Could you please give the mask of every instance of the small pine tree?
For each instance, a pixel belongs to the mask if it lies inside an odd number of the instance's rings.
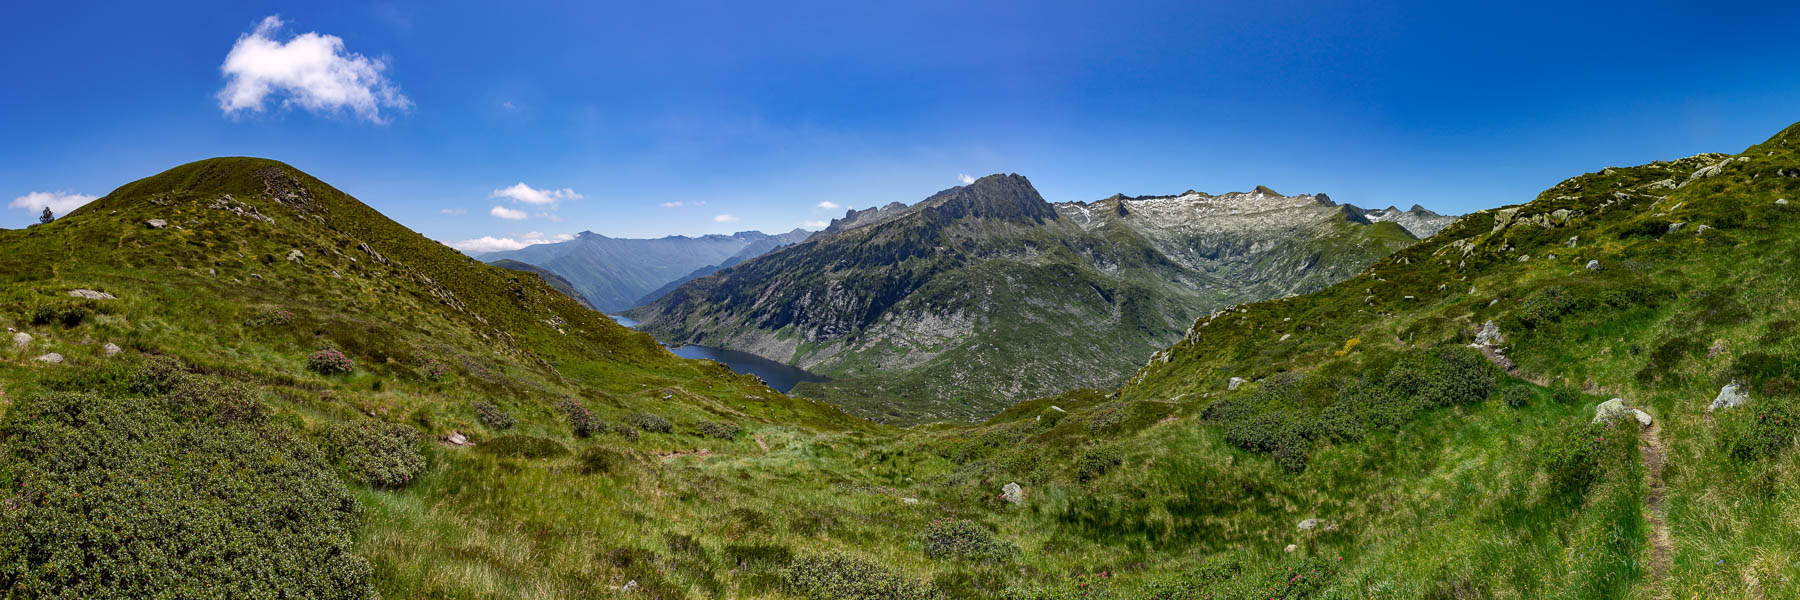
[[[44,207],[43,211],[39,218],[39,222],[43,224],[51,223],[56,218],[52,210],[48,207]]]

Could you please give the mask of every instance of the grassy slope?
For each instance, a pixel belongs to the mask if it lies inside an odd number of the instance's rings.
[[[352,486],[365,508],[357,549],[375,565],[376,585],[387,597],[593,597],[633,580],[647,597],[779,597],[801,593],[824,572],[869,584],[868,570],[808,568],[810,557],[846,552],[951,597],[1476,598],[1792,597],[1799,465],[1789,429],[1749,422],[1761,411],[1793,404],[1793,259],[1800,220],[1773,199],[1800,195],[1800,180],[1775,174],[1800,167],[1800,127],[1744,154],[1752,160],[1658,198],[1639,193],[1607,206],[1614,192],[1690,173],[1720,156],[1589,174],[1556,187],[1519,212],[1526,217],[1563,208],[1583,211],[1566,225],[1493,229],[1493,213],[1481,213],[1337,286],[1307,296],[1252,305],[1204,324],[1116,393],[1081,391],[1020,403],[982,424],[896,430],[854,425],[810,404],[766,396],[741,380],[635,348],[653,343],[595,321],[578,329],[619,336],[569,345],[514,304],[495,275],[496,313],[517,313],[516,351],[492,352],[454,324],[432,325],[429,293],[334,291],[316,301],[292,288],[264,296],[257,285],[210,283],[200,258],[231,254],[147,241],[122,262],[65,240],[143,239],[135,223],[172,207],[97,205],[54,225],[0,235],[8,258],[4,317],[13,319],[74,286],[120,293],[117,307],[72,328],[31,327],[75,364],[41,368],[15,352],[2,371],[10,399],[31,393],[48,375],[101,363],[79,339],[125,339],[132,352],[171,351],[271,390],[262,399],[305,432],[369,406],[438,434],[450,428],[484,434],[461,400],[497,396],[529,431],[578,447],[614,447],[626,458],[601,465],[572,456],[524,460],[432,445],[427,473],[399,491]],[[1530,385],[1487,368],[1461,368],[1478,379],[1525,392],[1520,408],[1483,395],[1443,407],[1412,403],[1350,442],[1274,427],[1300,450],[1287,455],[1242,449],[1243,421],[1218,406],[1262,408],[1255,424],[1306,424],[1344,403],[1357,377],[1399,382],[1409,361],[1460,347],[1487,318],[1501,323],[1522,373],[1549,386]],[[319,322],[351,318],[353,301],[406,303],[378,314],[385,339],[469,341],[464,353],[493,362],[507,383],[486,385],[464,372],[438,385],[359,350],[360,374],[331,380],[298,370]],[[1667,516],[1674,548],[1668,573],[1657,576],[1636,430],[1587,428],[1595,402],[1619,394],[1657,414],[1669,452]],[[611,420],[625,410],[656,410],[677,421],[677,434],[578,441],[527,385],[581,397]],[[970,520],[1019,551],[995,558],[929,558],[923,534],[944,517]],[[276,300],[303,312],[297,331],[278,335],[235,326],[246,307]],[[1746,378],[1759,392],[1752,406],[1707,420],[1699,412],[1726,377]],[[729,415],[755,433],[728,442],[687,435],[694,420]],[[221,265],[221,281],[254,269],[268,275],[302,267],[280,262]],[[1780,442],[1762,454],[1731,451],[1747,430]],[[1027,489],[1022,507],[996,497],[1011,480]],[[289,240],[262,235],[242,240],[284,252]],[[655,452],[702,447],[710,453],[657,457]],[[570,305],[533,281],[528,293]],[[563,382],[529,357],[542,357],[562,370]],[[1224,389],[1232,375],[1254,380],[1233,393]],[[1328,524],[1306,532],[1295,524],[1312,517]],[[396,325],[409,318],[424,320],[413,334]],[[1583,484],[1564,485],[1573,464]],[[1452,369],[1424,369],[1426,382]]]

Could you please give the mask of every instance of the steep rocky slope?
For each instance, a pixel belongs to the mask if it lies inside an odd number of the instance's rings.
[[[615,312],[639,305],[640,299],[671,282],[684,279],[748,253],[752,256],[808,237],[811,233],[797,229],[787,233],[771,235],[756,231],[739,232],[731,235],[673,236],[651,239],[621,239],[583,231],[570,241],[535,245],[517,250],[484,254],[480,258],[485,261],[514,260],[544,268],[567,279],[602,312]]]
[[[570,297],[586,308],[593,310],[594,306],[567,280],[552,272],[534,265],[508,259],[502,259],[488,263],[494,266],[510,270],[526,272],[535,274],[542,278],[548,286]]]
[[[1338,205],[1323,196],[1283,196],[1267,189],[1216,196],[1201,193],[1054,204],[1045,201],[1022,175],[996,175],[938,193],[917,204],[850,212],[813,239],[685,284],[632,314],[664,341],[708,344],[747,351],[833,376],[834,382],[804,384],[795,392],[840,403],[857,414],[894,422],[980,418],[1018,400],[1074,388],[1114,386],[1150,353],[1175,340],[1195,317],[1222,306],[1311,291],[1353,274],[1370,262],[1415,241],[1405,229],[1392,223],[1370,223],[1359,208]]]

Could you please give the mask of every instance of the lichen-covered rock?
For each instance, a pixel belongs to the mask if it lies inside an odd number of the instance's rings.
[[[103,345],[102,349],[104,356],[114,356],[123,350],[118,345],[109,342]]]
[[[1600,269],[1600,262],[1597,260],[1590,260],[1585,266],[1586,269],[1590,271],[1596,271]]]
[[[1504,339],[1495,321],[1489,319],[1476,335],[1475,344],[1481,346],[1497,346],[1504,343]]]
[[[116,299],[115,296],[105,292],[87,289],[76,289],[68,292],[68,296],[98,300],[109,300]]]
[[[1245,379],[1238,377],[1231,377],[1228,382],[1228,390],[1235,390],[1244,383],[1247,381]]]
[[[12,343],[15,348],[22,349],[29,347],[33,340],[33,336],[24,332],[17,332],[12,337]]]
[[[1745,404],[1750,400],[1749,395],[1741,390],[1735,381],[1722,387],[1719,393],[1706,409],[1709,414],[1715,411],[1729,409]]]
[[[64,361],[64,357],[60,353],[51,352],[37,357],[36,360],[42,362],[50,364],[59,364]]]
[[[1002,498],[1008,502],[1017,505],[1023,503],[1025,493],[1022,487],[1016,482],[1010,482],[1002,487]]]
[[[162,229],[167,227],[167,222],[162,219],[150,219],[145,222],[151,229]]]
[[[1640,426],[1648,427],[1652,422],[1651,416],[1646,412],[1625,405],[1622,398],[1613,398],[1597,406],[1593,423],[1610,425],[1626,418],[1636,419]]]

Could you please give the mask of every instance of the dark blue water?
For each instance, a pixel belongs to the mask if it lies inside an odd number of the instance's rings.
[[[769,387],[786,394],[798,383],[831,381],[828,377],[812,373],[800,368],[752,354],[728,349],[699,345],[685,345],[669,348],[673,353],[684,358],[712,360],[723,364],[735,372],[760,377]],[[635,327],[640,323],[628,317],[608,315],[625,327]]]

